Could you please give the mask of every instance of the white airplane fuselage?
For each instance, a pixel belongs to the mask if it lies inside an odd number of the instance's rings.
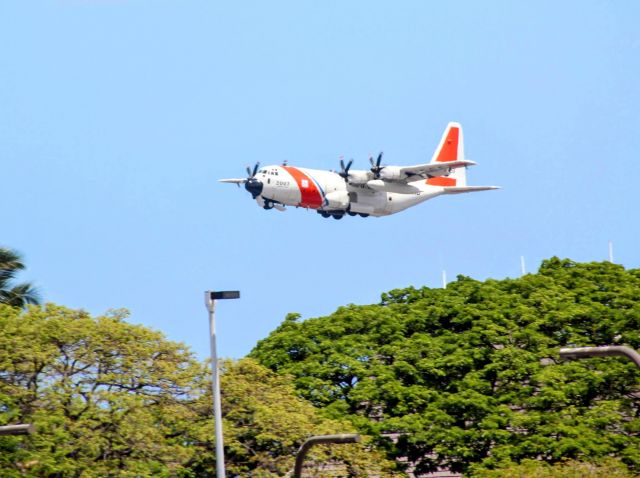
[[[447,126],[430,163],[402,166],[381,164],[382,152],[375,162],[370,158],[371,170],[350,170],[353,160],[346,164],[341,160],[341,172],[294,167],[286,165],[273,165],[260,168],[258,163],[253,169],[247,168],[248,178],[220,179],[224,183],[244,184],[245,188],[264,209],[284,210],[286,205],[314,209],[324,217],[342,218],[345,214],[365,216],[384,216],[393,214],[443,194],[457,194],[497,189],[497,186],[468,186],[466,180],[466,168],[476,164],[465,158],[462,129],[459,123],[451,122]]]
[[[261,168],[255,176],[264,186],[258,201],[263,201],[267,208],[277,204],[314,209],[324,215],[334,215],[347,213],[376,216],[383,216],[395,213],[444,193],[444,187],[429,185],[425,179],[406,184],[399,184],[368,181],[361,184],[349,184],[337,172],[287,166],[272,165]],[[357,174],[367,175],[365,171],[353,171]]]

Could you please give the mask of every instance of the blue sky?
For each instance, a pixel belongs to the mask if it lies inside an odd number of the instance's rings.
[[[629,268],[640,268],[638,196],[640,137],[640,3],[634,1],[348,2],[234,2],[139,0],[0,2],[0,156],[4,205],[0,244],[22,251],[29,268],[20,278],[36,282],[46,300],[100,314],[111,308],[129,308],[132,321],[163,331],[170,339],[185,342],[203,359],[209,353],[204,289],[240,289],[242,300],[220,303],[217,316],[219,353],[240,358],[293,311],[307,318],[329,314],[342,305],[376,303],[381,292],[410,285],[440,287],[443,268],[450,279],[461,273],[478,279],[518,277],[522,255],[530,272],[551,255],[582,261],[606,260],[608,240],[613,241],[615,261]],[[386,162],[401,165],[428,161],[448,121],[462,122],[467,156],[479,164],[468,171],[469,184],[500,185],[503,190],[435,199],[389,218],[324,219],[310,210],[262,211],[243,189],[215,182],[219,178],[243,176],[245,167],[255,162],[335,169],[341,156],[355,159],[354,168],[366,166],[368,156],[384,150]]]

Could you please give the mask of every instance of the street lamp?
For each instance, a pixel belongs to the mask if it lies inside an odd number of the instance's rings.
[[[212,384],[216,450],[216,474],[217,478],[224,478],[225,476],[222,417],[220,395],[219,372],[216,345],[215,318],[215,304],[216,300],[231,299],[238,299],[240,295],[239,291],[205,291],[205,305],[209,313],[210,343],[212,365]]]
[[[563,348],[559,352],[561,358],[566,359],[576,359],[592,357],[611,356],[625,356],[635,363],[635,365],[640,369],[640,354],[629,347],[625,346],[600,346],[598,347]]]
[[[16,424],[14,425],[10,425],[0,426],[0,436],[13,435],[25,435],[34,433],[35,428],[33,424]]]
[[[293,475],[293,478],[300,478],[301,476],[304,458],[311,447],[318,444],[337,444],[358,443],[361,439],[358,434],[341,434],[337,435],[329,435],[313,436],[306,440],[300,448],[297,454],[295,464]]]

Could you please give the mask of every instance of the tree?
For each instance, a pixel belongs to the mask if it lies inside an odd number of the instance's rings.
[[[629,471],[626,466],[616,459],[606,459],[599,463],[580,462],[573,460],[557,463],[552,465],[536,460],[525,460],[520,464],[513,464],[494,470],[488,470],[484,468],[480,468],[473,474],[474,478],[632,478],[638,476]]]
[[[566,345],[604,345],[618,342],[640,347],[640,272],[609,263],[582,264],[554,258],[542,263],[539,273],[516,279],[477,281],[461,276],[446,289],[408,288],[384,293],[380,305],[340,307],[332,316],[302,321],[292,314],[249,355],[276,372],[293,375],[298,393],[335,417],[349,418],[361,431],[375,435],[394,457],[404,457],[414,464],[417,474],[443,469],[468,473],[473,465],[489,469],[529,458],[553,463],[568,459],[592,461],[615,455],[634,470],[640,471],[640,404],[637,397],[639,374],[634,365],[620,359],[561,362],[557,350]]]
[[[17,272],[25,268],[24,264],[20,255],[15,251],[5,248],[0,248],[0,304],[7,304],[16,307],[22,308],[28,304],[35,304],[39,303],[39,299],[37,291],[31,283],[11,284]]]
[[[226,362],[222,379],[222,397],[227,453],[230,463],[229,470],[237,476],[273,477],[282,476],[293,469],[296,452],[309,436],[355,432],[353,425],[345,420],[331,420],[326,418],[309,403],[296,396],[290,377],[278,375],[250,359],[244,359],[236,363]],[[339,476],[357,477],[378,476],[396,476],[393,463],[387,461],[378,453],[357,444],[314,447],[305,462],[309,475],[317,478]]]
[[[5,477],[144,477],[181,476],[197,450],[190,445],[207,417],[197,416],[195,405],[206,387],[206,370],[183,345],[167,341],[160,333],[124,322],[125,314],[122,310],[94,319],[87,313],[49,304],[43,308],[34,307],[26,311],[0,305],[0,400],[2,404],[0,418],[5,422],[33,422],[38,432],[28,437],[0,440],[0,466]]]
[[[37,432],[29,437],[0,437],[0,467],[3,477],[56,478],[133,477],[168,477],[203,478],[215,475],[215,462],[210,373],[205,364],[198,362],[184,345],[166,340],[161,333],[125,322],[127,311],[114,311],[104,316],[92,317],[87,313],[50,304],[22,310],[0,304],[0,423],[30,422],[35,424]],[[251,360],[225,361],[222,376],[222,397],[227,469],[238,476],[271,477],[283,476],[292,468],[296,451],[309,435],[353,431],[350,422],[326,419],[313,407],[296,396],[289,378],[280,376]],[[360,445],[318,450],[308,461],[315,477],[331,477],[337,471],[349,477],[367,477],[371,471],[378,476],[393,476],[393,464]],[[335,468],[326,469],[327,462]]]

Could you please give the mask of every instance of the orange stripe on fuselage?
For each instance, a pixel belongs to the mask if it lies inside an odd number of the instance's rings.
[[[457,160],[458,143],[459,135],[459,127],[451,127],[448,132],[447,136],[440,150],[436,159],[437,162],[444,162],[453,161]]]
[[[286,166],[282,167],[295,179],[301,194],[301,198],[299,206],[312,208],[316,209],[322,206],[324,201],[323,200],[322,195],[316,186],[315,182],[306,174],[294,167]]]

